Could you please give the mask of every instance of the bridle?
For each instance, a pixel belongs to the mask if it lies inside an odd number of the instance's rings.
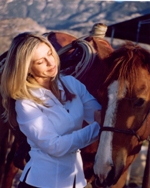
[[[149,109],[146,115],[143,120],[142,119],[141,125],[138,130],[130,129],[122,130],[124,129],[118,129],[114,127],[101,127],[101,134],[102,132],[103,131],[108,131],[118,133],[129,135],[134,136],[137,138],[138,142],[144,141],[137,133],[144,123],[150,114],[150,110]],[[143,182],[146,181],[144,182],[148,181],[148,177],[150,177],[146,174],[149,174],[149,170],[148,170],[149,168],[150,154],[149,150],[150,152],[150,135],[144,140],[147,140],[149,144],[148,149],[146,163],[144,174],[143,178]],[[97,183],[97,179],[95,179],[95,186],[98,188],[99,188],[99,185]],[[146,185],[147,187],[147,184]],[[144,186],[145,188],[145,185]],[[148,186],[149,188],[149,185]]]
[[[139,143],[141,141],[143,141],[139,135],[138,136],[137,132],[142,126],[150,113],[150,111],[149,109],[144,119],[142,120],[141,125],[138,130],[130,129],[125,129],[127,130],[123,129],[118,129],[114,127],[107,127],[109,126],[105,127],[101,127],[101,132],[104,131],[108,131],[118,133],[129,135],[134,136],[138,139]],[[150,143],[150,134],[146,140],[148,140]]]
[[[118,129],[114,127],[103,127],[101,128],[101,132],[104,131],[108,131],[118,133],[125,134],[133,136],[136,136],[139,142],[141,141],[141,139],[139,135],[137,134],[135,130],[131,129],[125,129],[127,130],[122,129]]]

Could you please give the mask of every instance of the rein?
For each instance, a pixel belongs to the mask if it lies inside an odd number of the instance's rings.
[[[108,131],[112,132],[125,134],[135,136],[137,137],[138,141],[141,141],[141,139],[139,135],[137,134],[135,130],[131,129],[123,130],[124,129],[119,129],[112,127],[102,127],[101,129],[101,133],[103,131]]]
[[[108,131],[118,133],[129,135],[134,136],[138,139],[139,143],[141,141],[143,141],[139,135],[138,136],[137,132],[141,127],[144,123],[150,113],[150,110],[149,110],[141,124],[140,128],[138,130],[130,129],[125,129],[127,130],[122,129],[118,129],[114,127],[107,127],[109,126],[105,127],[101,127],[101,132],[104,131]],[[150,134],[146,140],[150,141]]]

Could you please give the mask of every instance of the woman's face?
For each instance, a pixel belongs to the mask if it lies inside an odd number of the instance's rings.
[[[32,58],[31,63],[31,67],[29,72],[32,74],[34,78],[38,81],[38,79],[48,79],[52,78],[56,76],[58,72],[58,64],[55,60],[52,54],[52,52],[48,45],[45,45],[47,44],[41,42],[37,47],[34,52]]]

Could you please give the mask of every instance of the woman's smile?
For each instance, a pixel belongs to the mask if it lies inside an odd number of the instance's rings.
[[[52,68],[48,70],[48,72],[52,72],[56,70],[56,66],[52,67]]]

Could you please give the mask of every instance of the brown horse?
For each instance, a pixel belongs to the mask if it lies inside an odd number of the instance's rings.
[[[86,177],[89,182],[93,182],[94,176],[93,176],[94,172],[99,177],[95,183],[102,187],[111,186],[114,188],[122,188],[125,183],[125,177],[128,167],[133,161],[140,149],[143,140],[147,138],[150,132],[147,128],[148,124],[149,116],[147,116],[149,108],[149,100],[150,96],[149,92],[150,87],[149,68],[150,54],[143,49],[132,44],[128,44],[113,52],[113,50],[108,42],[102,38],[90,36],[84,39],[94,48],[95,57],[92,59],[93,62],[89,69],[85,72],[83,78],[80,74],[77,78],[86,85],[88,89],[97,99],[102,105],[102,129],[100,139],[100,143],[97,142],[83,149],[82,152],[85,174]],[[74,63],[78,64],[79,60],[82,59],[82,55],[84,51],[80,41],[75,43],[76,37],[70,35],[68,40],[68,34],[57,32],[47,34],[47,36],[54,46],[57,45],[56,49],[60,55],[60,59],[63,64],[62,72],[69,74],[72,72],[72,68],[68,72],[66,62]],[[70,44],[71,41],[73,49],[63,53],[60,49],[65,45]],[[94,182],[92,187],[97,187]],[[64,36],[64,40],[62,40],[62,36]],[[93,173],[93,164],[94,166],[94,171]]]
[[[129,166],[133,161],[136,157],[141,147],[143,141],[149,137],[150,133],[150,114],[149,116],[150,101],[150,53],[145,50],[139,46],[132,43],[127,43],[117,50],[116,50],[107,58],[105,62],[107,67],[106,69],[105,80],[98,92],[99,93],[98,98],[102,105],[102,127],[99,145],[95,159],[94,171],[98,178],[97,184],[103,186],[111,186],[115,188],[120,188],[124,185],[126,177],[127,170]],[[111,185],[116,184],[113,186]]]
[[[84,83],[88,89],[97,99],[102,105],[102,128],[99,145],[96,143],[82,150],[82,154],[86,179],[93,182],[93,173],[97,175],[96,187],[102,187],[110,186],[114,188],[122,188],[125,184],[128,168],[135,159],[140,150],[142,144],[145,139],[147,139],[150,134],[150,127],[149,129],[150,117],[149,113],[150,101],[150,53],[139,46],[132,43],[127,43],[117,50],[113,51],[111,47],[106,41],[101,38],[95,37],[87,37],[85,40],[89,42],[93,46],[97,53],[96,59],[95,59],[91,69],[84,74],[84,77],[77,77],[80,81]],[[76,61],[75,56],[70,61]],[[93,172],[93,163],[94,165],[94,173]],[[57,52],[61,54],[61,50]],[[97,150],[96,156],[95,158],[95,153]],[[94,183],[92,187],[95,187]],[[50,35],[49,40],[51,41]]]

